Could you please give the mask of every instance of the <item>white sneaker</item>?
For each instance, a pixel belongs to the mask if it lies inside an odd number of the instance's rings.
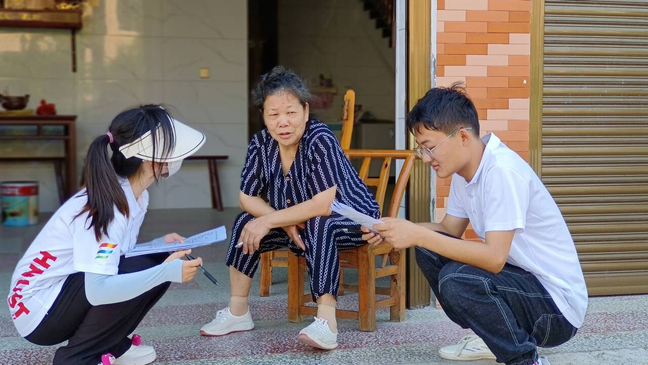
[[[481,338],[475,335],[468,336],[465,336],[458,344],[446,346],[439,349],[439,353],[440,357],[450,360],[461,360],[466,361],[484,359],[496,359],[495,355],[490,350]]]
[[[110,353],[102,355],[102,362],[98,365],[145,365],[154,362],[156,358],[156,354],[155,350],[152,346],[142,345],[141,340],[141,336],[134,334],[132,338],[132,344],[128,351],[117,359]]]
[[[218,311],[215,319],[201,328],[200,334],[204,336],[221,336],[236,332],[248,331],[254,329],[254,323],[249,311],[243,316],[236,316],[232,314],[229,307]]]
[[[300,342],[319,349],[330,350],[334,349],[338,346],[337,341],[337,333],[333,333],[328,325],[327,320],[318,317],[314,317],[314,322],[305,328],[301,330],[297,339]]]
[[[547,357],[545,356],[540,356],[537,363],[540,365],[550,365],[550,364]]]

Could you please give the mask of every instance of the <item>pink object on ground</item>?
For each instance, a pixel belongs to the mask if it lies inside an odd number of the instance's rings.
[[[142,342],[141,336],[137,334],[134,334],[132,337],[132,345],[136,346],[140,346]]]

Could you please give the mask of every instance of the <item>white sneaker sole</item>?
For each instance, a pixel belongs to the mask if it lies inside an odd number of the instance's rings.
[[[208,332],[202,329],[200,331],[200,335],[210,337],[215,337],[227,335],[232,333],[241,332],[245,332],[254,329],[254,323],[239,323],[227,328],[217,332]]]
[[[307,335],[302,333],[297,338],[298,342],[308,345],[312,347],[317,348],[324,350],[332,350],[336,348],[337,348],[338,344],[337,343],[331,344],[327,344],[321,343],[311,338]]]
[[[151,353],[151,354],[134,359],[130,358],[129,359],[119,358],[116,359],[115,365],[145,365],[153,363],[156,359],[156,354],[155,352]]]
[[[461,361],[465,361],[488,360],[496,360],[496,357],[492,354],[473,354],[458,356],[454,355],[454,353],[446,353],[439,351],[438,353],[441,358],[449,360]]]

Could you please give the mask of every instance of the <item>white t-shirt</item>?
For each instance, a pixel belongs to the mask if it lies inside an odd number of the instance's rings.
[[[65,281],[69,275],[79,272],[87,272],[105,275],[117,275],[120,257],[130,250],[136,243],[139,231],[148,206],[148,193],[146,189],[137,200],[127,179],[123,179],[121,183],[128,202],[130,214],[128,219],[115,208],[114,219],[108,228],[108,235],[97,241],[93,228],[88,230],[89,222],[87,212],[75,219],[87,202],[86,189],[82,190],[62,205],[54,214],[33,242],[17,265],[11,281],[11,286],[8,298],[9,307],[14,324],[21,336],[26,337],[39,325],[58,296]]]
[[[534,274],[548,292],[566,319],[575,327],[580,328],[583,322],[588,302],[588,294],[575,246],[570,233],[562,215],[551,195],[530,166],[518,155],[503,144],[495,134],[488,134],[482,139],[486,145],[478,170],[470,183],[457,174],[453,176],[447,210],[447,214],[461,218],[468,218],[479,237],[485,241],[485,233],[489,231],[515,231],[507,263],[521,268]]]

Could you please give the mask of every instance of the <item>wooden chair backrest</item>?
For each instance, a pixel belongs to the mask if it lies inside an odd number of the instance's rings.
[[[351,146],[351,141],[355,115],[354,117],[355,109],[355,92],[352,90],[347,90],[344,96],[344,101],[342,121],[343,122],[342,131],[340,142],[343,150],[348,150]]]
[[[376,195],[376,199],[382,212],[388,184],[389,180],[391,163],[396,160],[403,159],[404,163],[398,176],[390,204],[387,216],[392,217],[397,217],[401,201],[403,197],[410,177],[413,164],[417,156],[415,152],[408,150],[345,150],[344,152],[349,159],[363,159],[359,173],[360,177],[367,186],[372,186],[377,188]],[[383,160],[379,177],[368,177],[371,161],[374,158]]]

